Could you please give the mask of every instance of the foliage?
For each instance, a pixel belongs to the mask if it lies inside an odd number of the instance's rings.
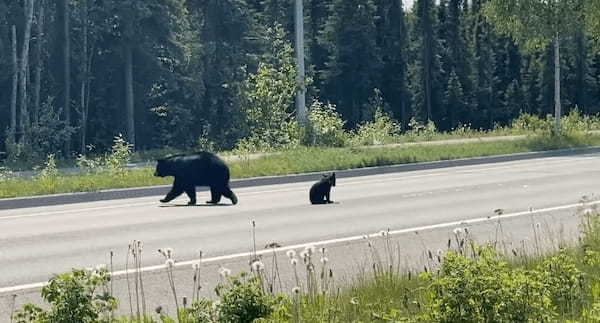
[[[373,121],[369,121],[360,125],[351,138],[351,142],[355,145],[380,145],[394,142],[396,138],[400,133],[400,125],[379,107],[374,112]]]
[[[265,293],[261,282],[257,276],[250,276],[242,273],[239,277],[228,277],[226,282],[220,285],[216,288],[216,292],[220,297],[221,301],[219,305],[220,320],[223,322],[252,322],[256,319],[269,316],[273,310],[272,307],[275,301],[272,296]]]
[[[30,322],[26,320],[37,323],[58,323],[85,322],[94,323],[111,322],[112,312],[117,308],[117,300],[108,293],[108,284],[111,278],[108,272],[104,267],[94,269],[76,269],[71,272],[60,274],[52,278],[47,285],[43,287],[41,293],[44,300],[50,304],[49,311],[44,311],[34,305],[28,304],[14,315],[18,322]]]
[[[420,122],[414,118],[411,118],[408,125],[410,129],[406,132],[406,136],[411,140],[416,140],[420,138],[424,140],[431,140],[436,133],[436,126],[434,122],[430,120],[425,124]]]
[[[50,191],[54,190],[56,186],[56,182],[58,177],[58,172],[55,159],[54,154],[49,154],[46,161],[44,166],[41,171],[37,177],[37,180],[44,189]]]
[[[259,149],[281,148],[297,142],[299,138],[294,136],[291,130],[294,126],[292,121],[291,108],[296,90],[296,71],[293,59],[293,49],[285,37],[285,33],[282,27],[278,25],[267,30],[267,40],[271,45],[272,62],[263,62],[259,63],[257,72],[249,76],[244,88],[245,106],[244,110],[249,130],[249,135],[246,140],[260,145]]]
[[[344,129],[344,123],[334,104],[324,104],[318,100],[314,100],[309,109],[308,114],[308,118],[309,124],[307,134],[305,141],[312,146],[339,147],[344,146],[348,137]]]
[[[87,174],[104,172],[108,172],[108,174],[123,177],[126,171],[126,165],[130,162],[132,155],[132,147],[120,133],[119,135],[114,137],[113,145],[112,145],[110,153],[105,154],[103,157],[93,158],[88,158],[83,155],[79,155],[76,160],[77,166]]]

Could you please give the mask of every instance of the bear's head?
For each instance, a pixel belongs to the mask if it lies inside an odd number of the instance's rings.
[[[155,171],[154,176],[161,177],[170,176],[170,168],[167,161],[164,159],[158,159],[157,162]]]
[[[332,186],[336,186],[336,179],[335,172],[334,172],[330,174],[324,174],[323,176],[326,181]]]

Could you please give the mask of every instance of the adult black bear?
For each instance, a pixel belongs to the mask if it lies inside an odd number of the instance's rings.
[[[166,203],[172,200],[184,192],[189,196],[190,200],[188,204],[192,205],[196,204],[196,186],[209,186],[211,193],[211,200],[206,203],[218,203],[222,196],[229,198],[233,204],[237,204],[238,200],[236,195],[232,192],[229,186],[230,174],[228,166],[216,155],[208,152],[197,152],[197,153],[186,155],[176,155],[157,160],[156,170],[154,175],[160,177],[171,176],[175,177],[173,185],[170,191],[160,202]]]
[[[310,190],[309,197],[310,195],[310,200],[312,204],[323,204],[334,203],[330,199],[330,193],[331,187],[336,185],[336,181],[335,172],[334,172],[329,175],[324,174],[322,179],[317,182],[318,183],[313,184]]]

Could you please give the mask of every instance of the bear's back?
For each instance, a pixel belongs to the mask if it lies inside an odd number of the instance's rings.
[[[217,156],[211,153],[202,151],[191,154],[184,154],[171,156],[166,159],[171,166],[175,176],[199,186],[206,185],[212,185],[229,181],[229,170],[225,163]]]

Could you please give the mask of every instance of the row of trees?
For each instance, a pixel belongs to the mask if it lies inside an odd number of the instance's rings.
[[[85,152],[88,143],[106,149],[116,133],[123,132],[136,148],[190,147],[202,136],[216,142],[220,149],[232,147],[253,129],[247,112],[257,108],[248,106],[260,101],[248,96],[248,88],[263,89],[259,83],[261,62],[275,68],[291,58],[282,56],[273,42],[293,40],[294,0],[0,0],[0,125],[6,149],[35,147],[43,152]],[[411,118],[423,121],[432,120],[443,131],[464,123],[483,129],[507,123],[520,112],[545,115],[553,111],[554,97],[561,95],[560,100],[567,109],[578,107],[587,114],[600,111],[600,55],[593,45],[594,31],[600,29],[598,0],[416,0],[411,10],[406,11],[401,0],[304,0],[308,97],[334,103],[350,128],[373,118],[372,103],[375,93],[381,93],[387,111],[406,128]],[[555,66],[562,66],[562,91],[555,91]],[[294,110],[291,97],[272,104],[286,104],[286,111],[291,114]],[[281,25],[283,32],[272,32],[275,25]]]

